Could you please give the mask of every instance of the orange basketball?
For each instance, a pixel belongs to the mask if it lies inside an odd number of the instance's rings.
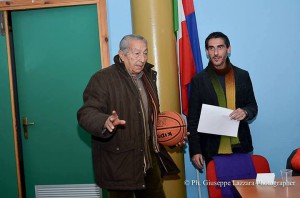
[[[157,138],[159,143],[166,146],[174,146],[178,143],[183,140],[183,139],[186,134],[187,129],[186,128],[186,123],[182,116],[179,113],[167,111],[163,112],[158,115],[157,126]]]

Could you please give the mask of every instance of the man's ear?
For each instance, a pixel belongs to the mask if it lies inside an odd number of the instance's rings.
[[[231,54],[231,46],[229,46],[227,50],[227,53],[230,54]]]
[[[121,60],[119,61],[123,61],[124,57],[124,55],[123,51],[119,50],[118,54]]]
[[[204,50],[206,51],[206,55],[207,59],[210,59],[208,52],[208,50]]]

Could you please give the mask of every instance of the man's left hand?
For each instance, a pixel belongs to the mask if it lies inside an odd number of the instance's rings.
[[[244,120],[247,116],[246,111],[240,108],[239,108],[235,110],[229,115],[230,119],[239,121]]]

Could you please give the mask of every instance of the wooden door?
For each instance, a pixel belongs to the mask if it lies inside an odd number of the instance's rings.
[[[72,184],[87,184],[94,183],[91,154],[90,136],[77,125],[76,113],[82,102],[82,93],[91,75],[101,68],[100,61],[100,53],[97,11],[96,5],[77,6],[18,11],[11,11],[11,17],[15,62],[17,89],[22,135],[23,158],[25,174],[26,192],[27,198],[35,197],[35,185]],[[22,128],[22,119],[23,123],[27,117],[28,126]],[[23,135],[26,127],[28,131],[28,139]]]

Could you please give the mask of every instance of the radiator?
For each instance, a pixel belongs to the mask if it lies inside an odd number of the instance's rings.
[[[95,184],[73,184],[69,185],[37,185],[35,186],[35,190],[36,198],[79,198],[77,197],[84,198],[102,198],[102,192],[100,188]]]

